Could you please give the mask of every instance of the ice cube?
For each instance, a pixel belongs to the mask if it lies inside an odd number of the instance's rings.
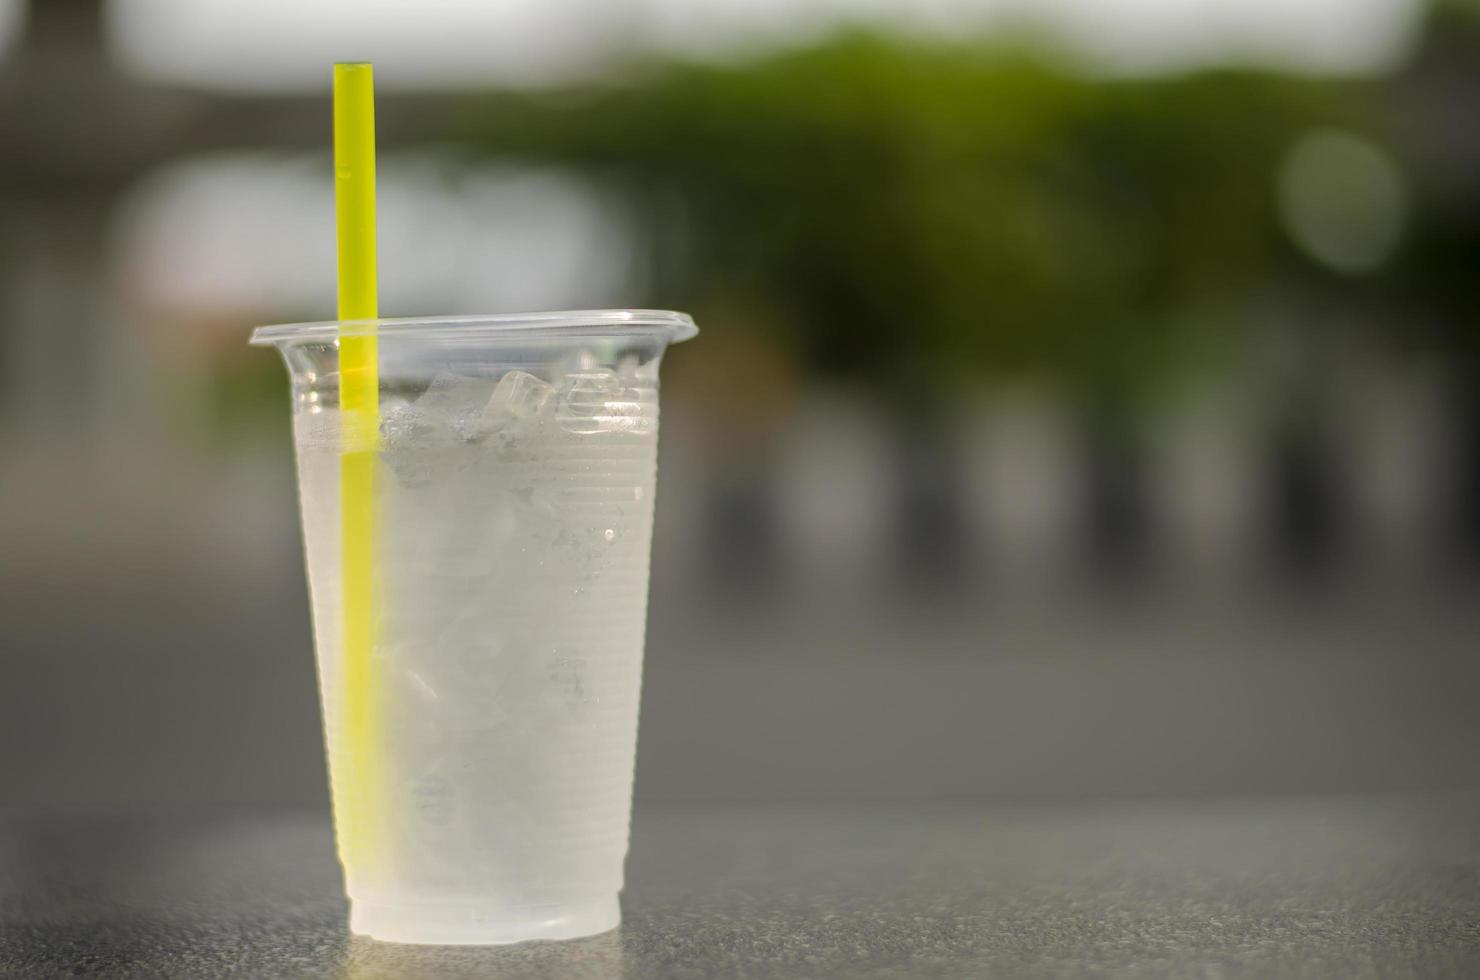
[[[417,403],[392,405],[382,410],[380,424],[382,458],[394,471],[400,484],[407,487],[417,487],[427,485],[435,475],[436,449],[450,441],[444,428]]]
[[[609,369],[567,373],[559,397],[555,416],[563,429],[574,434],[593,434],[605,432],[623,432],[641,434],[651,432],[656,418],[648,408],[649,399],[640,388],[624,386],[618,376]]]
[[[509,429],[521,421],[538,418],[546,408],[554,391],[553,386],[533,374],[518,369],[507,373],[501,378],[481,411],[479,421],[480,434],[493,433]]]
[[[424,411],[414,403],[391,405],[381,411],[380,430],[383,448],[389,450],[407,449],[433,436],[436,428]]]
[[[535,493],[532,487],[512,488],[504,497],[502,502],[509,533],[521,539],[527,539],[527,543],[534,548],[547,548],[564,527],[564,520],[558,508],[548,497]]]
[[[597,416],[603,411],[607,399],[621,390],[620,381],[613,372],[602,369],[571,372],[565,375],[558,398],[555,415],[562,429],[575,434],[591,434],[603,430]]]
[[[658,376],[657,369],[657,361],[653,359],[644,361],[635,354],[630,354],[623,357],[618,364],[618,374],[625,385],[650,385],[656,382]]]
[[[655,414],[650,408],[650,400],[645,398],[639,388],[623,388],[618,395],[605,403],[602,414],[598,416],[604,431],[621,432],[640,435],[653,432],[656,424]]]
[[[453,436],[464,441],[473,441],[482,434],[482,416],[496,390],[496,383],[488,379],[464,377],[447,372],[439,372],[415,404],[433,424],[443,425]]]
[[[495,383],[487,379],[465,377],[440,371],[422,394],[411,403],[394,403],[382,409],[380,428],[383,457],[395,472],[400,484],[407,488],[424,487],[470,464],[470,458],[446,451],[462,442],[474,442],[481,434],[481,416],[495,389]]]

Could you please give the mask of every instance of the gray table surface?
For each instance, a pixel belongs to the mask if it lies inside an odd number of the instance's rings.
[[[665,805],[638,808],[621,930],[591,939],[494,948],[418,947],[381,944],[348,935],[326,813],[291,809],[130,813],[0,811],[0,976],[425,978],[1174,976],[1179,977],[1480,977],[1480,796],[1423,797],[945,805]]]

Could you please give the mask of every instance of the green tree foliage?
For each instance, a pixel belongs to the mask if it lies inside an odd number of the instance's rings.
[[[811,367],[876,380],[925,375],[1039,373],[1087,388],[1129,392],[1155,382],[1196,347],[1202,324],[1235,311],[1285,247],[1275,222],[1273,181],[1278,162],[1300,130],[1350,114],[1338,89],[1318,82],[1236,70],[1151,81],[1092,81],[1018,52],[984,46],[895,40],[853,33],[814,47],[736,65],[664,64],[621,84],[543,95],[498,94],[480,99],[462,136],[483,152],[575,167],[624,191],[656,242],[663,302],[744,310],[754,323],[780,330]]]

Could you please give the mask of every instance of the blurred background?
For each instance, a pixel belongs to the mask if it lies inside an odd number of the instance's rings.
[[[0,4],[0,802],[323,801],[326,795],[290,450],[286,375],[272,352],[245,346],[250,325],[334,315],[330,62],[374,59],[380,92],[382,311],[388,315],[637,306],[690,310],[705,333],[669,354],[637,795],[643,798],[941,798],[1330,791],[1476,786],[1480,773],[1480,244],[1480,3],[1409,0],[447,0],[409,5],[380,0],[3,0]]]

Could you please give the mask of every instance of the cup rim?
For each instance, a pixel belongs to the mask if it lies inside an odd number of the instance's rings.
[[[253,346],[269,346],[290,342],[325,341],[340,337],[381,336],[413,333],[445,339],[451,337],[517,335],[521,336],[568,335],[618,336],[639,333],[661,334],[667,343],[681,342],[697,335],[698,329],[689,314],[674,311],[635,309],[595,310],[381,318],[356,320],[332,320],[259,326],[253,330],[249,342]]]

